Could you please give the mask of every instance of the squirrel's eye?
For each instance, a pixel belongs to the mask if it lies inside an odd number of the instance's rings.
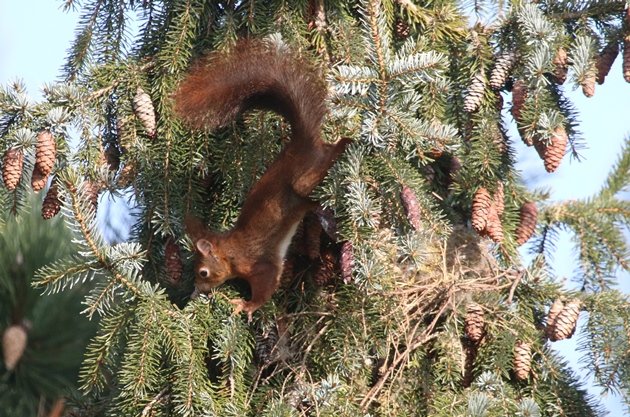
[[[208,270],[205,268],[201,268],[198,272],[199,276],[202,278],[207,278],[209,274]]]

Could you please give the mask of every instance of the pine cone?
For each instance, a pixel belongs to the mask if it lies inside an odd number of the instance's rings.
[[[557,52],[552,62],[555,68],[553,73],[553,77],[557,84],[562,84],[566,81],[568,70],[568,56],[564,48],[560,47]]]
[[[468,88],[467,93],[464,98],[463,110],[470,113],[476,110],[479,106],[483,98],[485,87],[486,81],[483,72],[479,72],[474,76],[472,81]]]
[[[43,218],[47,220],[52,218],[60,211],[61,207],[61,202],[58,195],[58,184],[54,181],[53,181],[43,201],[41,213]]]
[[[155,137],[156,131],[156,118],[153,104],[150,96],[140,87],[138,87],[132,103],[135,114],[141,122],[148,136],[152,138]]]
[[[286,258],[283,263],[283,266],[280,278],[280,286],[284,288],[288,288],[293,281],[295,274],[295,265],[292,259]]]
[[[497,215],[500,216],[503,214],[505,205],[504,204],[504,197],[505,199],[504,190],[504,186],[502,182],[498,182],[497,188],[494,195],[493,202],[494,205],[496,209]]]
[[[15,190],[21,178],[23,166],[23,154],[21,150],[14,148],[10,148],[5,152],[3,160],[3,167],[2,174],[4,183],[7,190],[11,191]]]
[[[279,337],[277,326],[272,325],[265,331],[257,332],[255,336],[255,343],[254,352],[257,363],[261,366],[266,366],[273,362],[274,358],[274,349],[278,343]]]
[[[471,216],[472,226],[477,232],[480,232],[486,228],[489,213],[492,203],[492,199],[487,189],[480,187],[474,195],[472,203],[472,212]]]
[[[420,213],[419,206],[416,194],[412,189],[405,185],[402,187],[401,194],[401,199],[404,210],[409,222],[415,230],[420,230]]]
[[[495,66],[491,72],[490,77],[489,84],[491,88],[496,90],[501,88],[504,85],[511,70],[516,61],[516,55],[511,51],[509,52],[505,52],[498,57],[495,62]]]
[[[352,282],[353,278],[354,259],[353,246],[350,241],[345,241],[342,245],[340,253],[340,265],[341,273],[344,283],[348,284],[348,283]]]
[[[408,24],[403,20],[399,18],[399,19],[396,20],[394,29],[395,35],[398,39],[403,40],[407,38],[409,36],[410,32],[410,28]]]
[[[327,249],[322,252],[319,266],[314,276],[314,282],[319,286],[324,286],[329,284],[334,281],[337,274],[337,261],[335,253],[331,249]]]
[[[535,230],[537,222],[537,208],[535,202],[526,202],[520,207],[519,223],[515,233],[516,233],[516,240],[518,246],[522,245],[530,239]]]
[[[90,202],[92,207],[94,211],[97,211],[98,205],[98,198],[101,188],[97,182],[92,180],[86,180],[83,188],[85,199]]]
[[[174,239],[168,238],[166,242],[165,249],[165,268],[167,276],[169,280],[172,284],[176,284],[180,282],[183,272],[183,265],[182,261],[180,248]]]
[[[15,324],[6,328],[3,333],[2,341],[3,355],[5,368],[10,371],[14,370],[21,358],[27,346],[28,335],[25,326],[17,324]]]
[[[488,213],[487,221],[485,229],[485,233],[496,243],[501,243],[504,237],[503,232],[502,224],[495,205],[491,203]]]
[[[597,74],[597,83],[601,85],[604,83],[605,79],[609,72],[618,54],[619,50],[619,46],[617,42],[611,42],[604,48],[598,57],[596,62]]]
[[[583,93],[586,97],[592,97],[595,93],[595,85],[597,78],[597,74],[593,71],[591,71],[586,74],[584,79],[582,80],[581,85]]]
[[[38,166],[39,165],[35,165],[31,178],[31,185],[33,190],[37,192],[43,189],[46,185],[48,177],[48,175],[44,175],[40,170]]]
[[[555,334],[555,325],[556,319],[558,315],[564,308],[564,302],[558,298],[553,303],[550,308],[549,312],[547,316],[545,330],[545,335],[552,341],[556,341]]]
[[[514,84],[512,90],[512,105],[511,112],[516,122],[519,122],[521,118],[521,114],[523,106],[527,98],[527,91],[526,84],[521,80],[517,80]]]
[[[563,126],[560,126],[555,129],[550,145],[546,145],[540,141],[535,142],[534,145],[539,154],[544,161],[544,165],[547,172],[552,173],[558,168],[564,156],[568,142],[568,136]]]
[[[42,176],[47,177],[53,170],[56,159],[56,144],[51,132],[47,130],[42,130],[37,136],[35,163],[35,168],[38,169]]]
[[[622,70],[625,81],[630,83],[630,33],[625,38],[623,42]]]
[[[529,343],[518,341],[515,346],[514,351],[514,361],[513,363],[515,375],[518,380],[526,380],[528,377],[531,370],[531,365],[532,357],[531,346]]]
[[[574,334],[581,307],[581,304],[579,300],[574,300],[567,303],[562,310],[558,313],[554,322],[553,337],[549,339],[553,341],[562,340],[569,338]]]
[[[485,333],[485,320],[483,308],[478,303],[471,303],[466,306],[465,327],[465,334],[468,339],[475,344],[480,342]]]
[[[321,234],[323,230],[318,218],[312,214],[308,214],[304,220],[304,241],[306,253],[309,259],[314,260],[318,259],[320,256]]]

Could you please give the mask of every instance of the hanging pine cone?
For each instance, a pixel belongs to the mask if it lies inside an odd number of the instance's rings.
[[[165,270],[169,281],[173,284],[179,283],[182,277],[183,271],[183,265],[182,261],[180,248],[174,239],[168,238],[166,242],[165,249]]]
[[[492,203],[489,209],[486,226],[484,231],[494,242],[499,243],[503,242],[503,236],[504,238],[502,224],[495,205]]]
[[[554,322],[553,337],[549,339],[554,341],[559,340],[563,340],[569,338],[574,334],[581,307],[581,304],[579,300],[574,300],[567,303],[562,310],[558,313]]]
[[[354,266],[354,259],[353,246],[350,241],[345,241],[342,245],[340,252],[340,265],[341,273],[343,281],[347,284],[353,281],[353,277],[352,273]]]
[[[597,78],[597,75],[595,71],[589,71],[585,76],[581,83],[582,90],[584,95],[589,98],[593,96],[595,92],[595,86]]]
[[[504,197],[505,199],[504,191],[504,187],[503,183],[499,181],[493,199],[493,203],[496,209],[497,215],[500,216],[503,214],[505,205],[504,204]]]
[[[58,184],[54,181],[53,181],[43,201],[42,206],[41,214],[44,219],[48,220],[52,218],[60,211],[61,207],[61,202],[58,195]]]
[[[468,339],[475,344],[480,342],[485,333],[485,320],[483,308],[478,303],[470,303],[466,306],[465,327],[465,334]]]
[[[6,328],[3,333],[2,341],[3,355],[5,368],[10,371],[14,370],[21,358],[26,348],[28,337],[27,330],[24,325],[19,324],[15,324]]]
[[[472,226],[478,233],[485,229],[488,220],[488,216],[492,203],[492,199],[489,192],[484,187],[480,187],[476,192],[473,198],[471,218]]]
[[[316,272],[314,276],[314,282],[319,286],[324,286],[329,284],[333,282],[337,274],[337,259],[335,254],[332,250],[328,248],[322,252],[321,257],[320,263]]]
[[[604,83],[605,79],[609,72],[618,54],[619,50],[619,46],[617,42],[611,42],[604,48],[598,57],[596,62],[597,74],[597,83],[601,85]]]
[[[31,178],[31,185],[33,190],[37,192],[41,190],[45,187],[47,182],[48,176],[43,174],[42,173],[37,165],[35,165]]]
[[[630,33],[624,39],[623,44],[622,67],[623,76],[626,82],[630,82]]]
[[[408,220],[415,230],[420,230],[420,213],[419,206],[416,194],[412,189],[405,185],[402,188],[400,197],[402,202],[403,207]]]
[[[501,88],[504,85],[511,70],[516,61],[516,55],[512,51],[508,52],[505,52],[500,55],[495,62],[495,65],[490,75],[489,84],[491,88],[496,90]]]
[[[486,81],[483,72],[479,72],[474,76],[470,85],[469,85],[467,93],[464,98],[463,110],[470,113],[476,110],[479,106],[483,98],[485,87]]]
[[[273,362],[274,358],[274,350],[276,347],[280,338],[279,337],[277,326],[272,325],[268,327],[268,329],[259,331],[255,335],[255,342],[254,351],[256,362],[261,366],[266,366]]]
[[[86,180],[83,187],[84,195],[85,199],[90,203],[94,211],[96,211],[98,207],[98,198],[101,188],[97,182],[92,180]]]
[[[514,351],[514,359],[513,363],[515,375],[518,380],[526,380],[528,377],[531,370],[531,365],[532,357],[531,346],[529,343],[518,341],[515,346]]]
[[[549,312],[547,316],[545,330],[545,335],[552,341],[556,341],[555,334],[555,325],[556,319],[558,315],[564,308],[564,302],[558,298],[553,303],[550,308]]]
[[[295,264],[293,260],[289,258],[286,258],[283,263],[282,272],[280,278],[280,287],[285,288],[289,287],[293,281],[295,274]]]
[[[407,38],[409,36],[410,32],[410,28],[408,24],[403,20],[399,18],[398,18],[395,23],[395,35],[398,39],[403,40]]]
[[[518,246],[522,245],[530,239],[535,230],[537,222],[537,208],[535,202],[526,202],[521,206],[519,216],[519,223],[516,230],[516,240]]]
[[[56,144],[51,132],[47,130],[42,130],[37,136],[35,159],[35,168],[38,169],[42,176],[47,177],[53,170],[56,159]]]
[[[5,152],[3,160],[3,167],[2,174],[4,183],[7,190],[12,191],[16,188],[21,178],[23,166],[23,154],[20,149],[10,148]]]
[[[568,56],[564,48],[560,47],[557,52],[552,62],[554,66],[553,78],[557,84],[562,84],[566,81],[568,70]]]
[[[521,80],[517,80],[514,84],[512,90],[512,103],[511,112],[516,122],[519,122],[521,118],[521,113],[525,102],[527,98],[527,91],[526,84]]]
[[[550,173],[554,172],[559,166],[565,153],[568,142],[568,136],[563,126],[560,126],[555,129],[550,143],[546,145],[541,141],[534,142],[534,145],[540,156],[543,160],[546,171]]]
[[[304,236],[303,236],[306,252],[309,259],[314,260],[318,259],[320,255],[321,236],[323,229],[319,220],[315,215],[309,214],[304,219]]]
[[[148,136],[152,138],[156,135],[156,118],[153,104],[150,96],[140,87],[138,87],[132,103],[135,114],[141,122]]]

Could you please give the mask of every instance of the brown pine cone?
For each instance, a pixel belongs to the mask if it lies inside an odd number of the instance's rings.
[[[526,380],[529,376],[531,369],[532,354],[531,350],[531,346],[529,343],[518,341],[515,346],[514,351],[514,361],[513,363],[515,375],[518,380]]]
[[[304,238],[303,236],[307,257],[312,260],[317,260],[320,256],[321,236],[323,229],[319,220],[315,215],[309,214],[304,219]]]
[[[522,245],[530,239],[535,230],[537,222],[537,208],[535,202],[526,202],[520,207],[519,223],[516,232],[516,241],[518,246]]]
[[[511,70],[516,61],[516,55],[512,51],[508,52],[504,52],[496,59],[494,68],[491,72],[489,81],[489,85],[491,88],[496,90],[501,88],[504,85]]]
[[[168,278],[171,283],[175,284],[179,283],[182,277],[183,271],[183,264],[181,256],[181,252],[179,246],[174,239],[168,238],[165,245],[165,270]]]
[[[557,52],[552,62],[555,68],[553,73],[553,77],[557,84],[562,84],[566,81],[568,70],[568,56],[564,48],[560,47]]]
[[[420,229],[420,213],[419,206],[416,194],[412,189],[405,185],[402,188],[400,196],[405,213],[410,223],[416,231]]]
[[[11,191],[15,190],[21,178],[23,166],[23,154],[21,149],[11,148],[5,152],[3,160],[3,167],[2,174],[4,183],[7,190]]]
[[[42,130],[37,136],[35,162],[36,169],[38,169],[42,176],[47,177],[53,170],[56,159],[56,144],[51,132],[47,130]]]
[[[396,20],[394,30],[395,35],[398,39],[403,40],[407,38],[409,36],[410,32],[410,28],[408,24],[403,20],[399,18],[399,19]]]
[[[486,222],[485,232],[494,242],[499,243],[503,242],[503,236],[504,238],[502,224],[495,205],[491,203],[488,213],[487,224]]]
[[[597,83],[601,85],[604,83],[605,79],[609,72],[618,54],[619,50],[619,46],[617,42],[611,42],[604,48],[598,57],[596,61],[597,75]]]
[[[42,190],[46,185],[48,177],[48,175],[44,175],[40,170],[38,166],[39,165],[35,165],[31,178],[31,185],[33,190],[37,192],[38,191]]]
[[[476,192],[473,198],[471,218],[472,226],[477,232],[480,232],[486,228],[489,213],[492,202],[492,198],[489,192],[484,187],[480,187]]]
[[[550,308],[549,312],[547,316],[545,330],[545,335],[552,341],[556,341],[555,334],[555,325],[556,319],[558,315],[564,308],[564,302],[558,298],[553,303]]]
[[[580,311],[581,303],[579,300],[574,300],[567,303],[562,310],[558,314],[554,322],[553,337],[549,340],[563,340],[572,337],[576,329],[576,326]]]
[[[478,72],[473,78],[466,94],[464,98],[463,110],[470,113],[476,110],[479,106],[482,100],[485,89],[485,85],[486,81],[483,72]]]
[[[592,97],[595,93],[595,86],[597,78],[597,74],[593,71],[586,74],[584,79],[582,80],[581,85],[583,93],[586,97]]]
[[[138,87],[132,103],[135,114],[141,122],[148,136],[152,138],[155,137],[156,131],[156,118],[153,104],[150,96],[140,87]]]
[[[350,283],[353,279],[354,258],[353,247],[352,243],[349,241],[345,241],[342,245],[340,252],[340,266],[342,278],[345,284]]]
[[[22,324],[12,324],[4,330],[2,340],[3,356],[5,367],[8,371],[14,370],[22,357],[27,345],[28,338],[27,329]]]
[[[53,181],[43,201],[41,213],[43,218],[47,220],[52,218],[60,211],[61,207],[61,202],[58,193],[58,184],[54,181]]]
[[[322,252],[319,266],[314,276],[314,282],[319,286],[324,286],[329,284],[333,282],[337,274],[337,259],[335,253],[331,249],[327,248]]]
[[[521,80],[517,80],[514,84],[512,90],[512,103],[511,112],[516,122],[520,122],[523,106],[527,98],[527,88],[525,83]]]
[[[623,76],[626,82],[630,82],[630,33],[625,38],[623,42],[622,68]]]
[[[554,172],[559,166],[566,151],[568,140],[568,136],[563,126],[559,126],[554,131],[550,144],[546,145],[540,141],[535,142],[534,145],[539,154],[543,160],[546,171],[550,173]]]
[[[465,326],[465,335],[472,343],[479,343],[485,333],[485,320],[483,308],[478,304],[473,302],[468,304],[466,307]]]
[[[85,199],[90,203],[94,211],[96,211],[98,207],[98,200],[101,189],[100,185],[96,181],[90,180],[86,180],[84,184],[83,190]]]

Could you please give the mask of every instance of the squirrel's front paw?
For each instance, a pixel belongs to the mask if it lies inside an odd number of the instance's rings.
[[[229,302],[234,305],[234,310],[233,315],[237,315],[241,312],[246,312],[248,316],[248,321],[251,322],[252,320],[253,313],[257,310],[259,306],[247,301],[240,299],[234,299]]]

